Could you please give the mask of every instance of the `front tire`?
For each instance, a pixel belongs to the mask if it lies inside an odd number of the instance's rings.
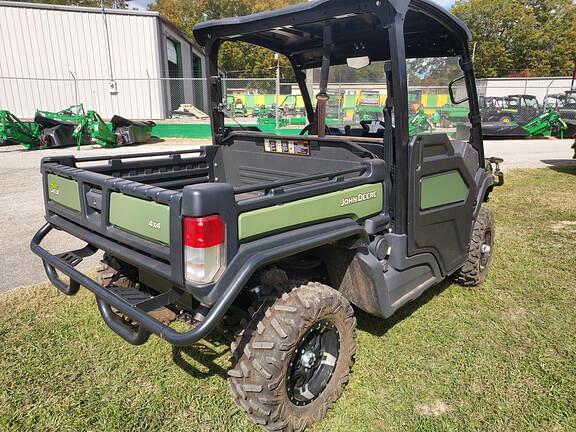
[[[356,320],[351,305],[338,291],[319,283],[310,283],[293,288],[279,298],[263,302],[252,314],[251,320],[232,345],[232,365],[228,372],[230,388],[238,404],[250,419],[268,431],[300,431],[324,417],[326,412],[340,396],[349,378],[356,350]]]
[[[491,211],[486,208],[481,208],[474,225],[470,243],[468,256],[466,261],[462,268],[456,274],[455,279],[460,285],[471,287],[482,284],[486,279],[493,252],[495,231],[494,217]]]

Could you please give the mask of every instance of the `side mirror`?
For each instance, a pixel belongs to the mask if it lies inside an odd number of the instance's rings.
[[[465,76],[460,76],[450,82],[448,88],[451,101],[453,104],[458,105],[463,103],[469,100],[465,84]]]

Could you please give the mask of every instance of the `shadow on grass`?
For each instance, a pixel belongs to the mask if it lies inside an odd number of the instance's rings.
[[[542,160],[540,161],[548,165],[548,168],[560,173],[576,175],[576,159],[554,159],[552,160]]]
[[[212,376],[217,375],[225,379],[227,378],[226,369],[220,366],[217,362],[220,358],[230,356],[229,342],[222,336],[216,332],[205,340],[190,346],[184,347],[172,346],[172,358],[175,364],[185,372],[194,378],[208,378]]]
[[[358,324],[358,328],[376,336],[383,336],[392,328],[399,323],[410,316],[421,307],[425,305],[441,293],[452,284],[451,280],[447,279],[426,290],[421,296],[402,307],[388,319],[379,318],[369,314],[356,308],[355,309]]]
[[[224,379],[228,377],[225,369],[216,362],[224,357],[230,355],[229,342],[225,336],[216,330],[205,342],[201,342],[188,347],[181,347],[173,346],[172,351],[172,356],[174,363],[193,378],[206,378],[217,375]],[[355,308],[356,315],[359,329],[366,331],[376,336],[382,336],[397,324],[409,317],[417,310],[433,299],[451,285],[451,280],[445,280],[435,286],[428,289],[418,298],[401,308],[391,317],[387,319],[381,319]],[[247,337],[239,342],[239,350],[248,342]]]

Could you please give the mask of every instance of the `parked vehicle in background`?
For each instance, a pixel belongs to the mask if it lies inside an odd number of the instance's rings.
[[[565,132],[565,136],[572,137],[576,138],[576,90],[570,90],[565,93],[565,97],[562,105],[559,109],[558,112],[563,121],[567,124],[567,128]]]
[[[382,117],[382,106],[380,102],[380,93],[377,91],[370,91],[364,90],[360,91],[356,108],[355,121],[361,121],[380,120]]]
[[[536,97],[532,95],[519,94],[517,95],[510,95],[503,98],[498,97],[486,98],[483,99],[482,117],[483,121],[492,122],[510,123],[514,122],[522,126],[532,120],[542,112],[538,101]]]

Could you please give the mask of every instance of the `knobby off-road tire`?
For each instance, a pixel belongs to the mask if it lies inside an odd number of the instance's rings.
[[[461,285],[469,287],[480,285],[485,281],[493,252],[495,231],[494,220],[491,211],[485,208],[481,208],[473,228],[467,260],[461,269],[455,274],[455,281]]]
[[[291,289],[280,297],[262,302],[251,314],[251,319],[244,330],[240,332],[232,346],[232,364],[228,374],[228,382],[237,403],[250,419],[267,431],[299,431],[324,417],[326,412],[340,396],[349,379],[356,351],[356,320],[350,303],[338,291],[319,283],[308,283]],[[308,376],[313,376],[307,384],[302,383]]]

